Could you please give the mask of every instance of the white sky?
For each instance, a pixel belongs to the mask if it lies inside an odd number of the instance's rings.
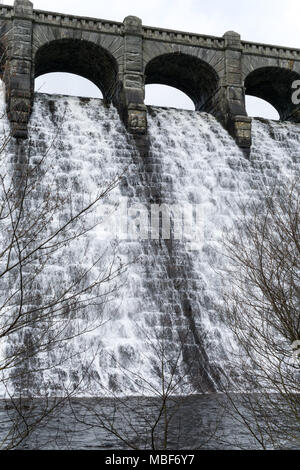
[[[233,30],[241,34],[242,39],[246,40],[300,48],[299,26],[300,12],[300,0],[171,0],[111,0],[107,1],[97,0],[34,0],[34,8],[51,11],[122,21],[126,16],[131,15],[139,16],[145,25],[162,27],[210,35],[221,36],[228,30]],[[92,96],[99,96],[93,85],[73,76],[67,79],[54,75],[41,77],[37,81],[37,86],[41,91]],[[147,92],[146,101],[150,104],[156,104],[183,107],[187,107],[189,100],[178,92],[174,92],[163,87],[152,85]],[[262,103],[262,107],[258,104],[258,100],[251,98],[252,106],[248,105],[248,113],[257,115],[261,112],[266,117],[277,117],[275,113]],[[14,0],[4,0],[3,4],[12,5]]]

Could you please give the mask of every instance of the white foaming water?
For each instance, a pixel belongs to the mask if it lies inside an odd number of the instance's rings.
[[[162,332],[168,345],[167,352],[175,357],[179,350],[176,332],[188,328],[193,332],[188,337],[183,363],[189,363],[192,350],[199,349],[200,373],[206,378],[200,381],[194,368],[189,374],[189,387],[181,390],[208,391],[218,387],[219,370],[230,366],[230,360],[235,344],[229,331],[219,318],[217,312],[227,280],[220,275],[226,264],[222,248],[223,230],[234,226],[234,222],[239,215],[239,202],[259,194],[262,187],[275,181],[295,176],[300,168],[299,125],[257,120],[253,122],[253,147],[250,162],[243,154],[220,124],[210,115],[170,109],[149,108],[149,130],[150,148],[149,161],[143,162],[135,147],[132,137],[128,135],[114,108],[106,108],[100,100],[87,100],[60,96],[36,95],[31,122],[31,159],[38,161],[51,146],[43,165],[40,177],[40,186],[55,188],[55,193],[64,196],[72,194],[72,208],[78,209],[88,202],[95,194],[118,176],[123,175],[120,183],[88,217],[85,222],[91,225],[103,215],[103,207],[114,209],[124,197],[129,198],[130,204],[155,201],[182,206],[193,204],[201,205],[201,238],[191,247],[190,243],[147,242],[118,240],[101,223],[72,243],[52,259],[49,266],[39,278],[39,288],[44,292],[55,292],[63,282],[68,283],[79,266],[89,268],[103,252],[103,257],[91,272],[92,279],[97,278],[114,258],[116,263],[129,263],[126,273],[102,288],[107,300],[104,306],[93,305],[83,314],[74,315],[73,328],[81,330],[88,323],[90,331],[64,342],[63,355],[60,347],[40,356],[43,365],[52,365],[51,369],[39,373],[29,386],[33,395],[46,392],[58,395],[78,382],[86,370],[90,369],[87,387],[79,392],[84,395],[97,395],[109,393],[132,395],[142,393],[155,395],[161,388],[159,348]],[[71,208],[65,205],[65,213],[56,214],[52,223],[54,228],[70,214]],[[39,202],[38,196],[30,202],[32,210]],[[180,368],[181,373],[187,366],[183,364]],[[10,157],[15,150],[10,146]]]
[[[232,352],[238,353],[232,334],[220,320],[218,313],[224,291],[229,287],[226,281],[226,260],[223,247],[224,229],[234,229],[235,222],[241,215],[240,204],[261,196],[264,188],[268,188],[278,180],[283,182],[293,178],[300,172],[300,126],[295,124],[253,120],[253,144],[250,160],[247,160],[233,140],[211,115],[202,114],[184,111],[156,109],[150,118],[150,138],[153,151],[161,161],[161,170],[162,178],[168,175],[168,181],[163,187],[163,199],[172,204],[199,204],[202,208],[201,227],[202,235],[197,246],[188,254],[192,276],[187,290],[198,333],[209,359],[210,370],[215,371],[227,369],[229,374]]]
[[[10,129],[9,124],[6,118],[5,91],[4,83],[0,79],[0,150],[0,173],[1,177],[0,190],[0,202],[5,198],[4,192],[4,188],[9,187],[11,178],[10,173],[10,164],[7,152],[2,150],[9,142]],[[5,236],[6,220],[2,220],[4,216],[8,214],[4,210],[1,203],[1,218],[0,241],[0,247],[3,247]],[[6,357],[5,342],[6,341],[0,340],[0,372],[1,370],[1,366]],[[3,277],[0,280],[0,303],[2,299],[2,293],[6,294],[6,287],[3,282]],[[0,309],[0,327],[2,327],[3,318],[6,312],[4,307]],[[5,392],[0,374],[0,397],[4,396]],[[0,261],[0,272],[3,272],[3,258]]]

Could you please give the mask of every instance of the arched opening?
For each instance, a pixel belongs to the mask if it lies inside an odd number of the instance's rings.
[[[280,118],[278,111],[270,104],[266,101],[252,96],[246,96],[246,109],[248,116],[253,117],[261,117],[266,119],[275,120],[279,120]]]
[[[171,107],[175,108],[191,110],[195,110],[195,106],[192,100],[184,93],[176,88],[165,85],[160,85],[153,84],[145,86],[145,104],[148,105],[164,107]]]
[[[292,97],[294,90],[292,87],[293,82],[300,79],[300,75],[295,72],[288,69],[277,67],[264,67],[253,71],[246,77],[245,84],[245,89],[246,95],[255,97],[265,101],[275,108],[278,113],[281,120],[285,120],[298,121],[299,112],[296,108],[300,107],[293,104]]]
[[[42,93],[65,95],[74,96],[94,98],[103,98],[103,95],[98,87],[93,83],[91,81],[80,76],[68,73],[56,72],[39,76],[35,81],[35,91]]]
[[[37,51],[35,61],[35,79],[46,74],[61,72],[78,75],[92,82],[101,92],[105,100],[109,101],[113,100],[116,91],[118,79],[118,66],[116,61],[112,55],[102,47],[87,41],[63,39],[50,42],[43,46]]]
[[[218,87],[218,75],[210,65],[196,57],[180,53],[171,53],[159,56],[151,60],[147,65],[145,71],[146,85],[154,84],[165,85],[176,88],[188,96],[193,103],[196,110],[209,111],[211,105],[211,101]]]

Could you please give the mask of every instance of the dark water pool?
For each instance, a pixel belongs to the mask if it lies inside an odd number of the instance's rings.
[[[20,449],[41,449],[100,450],[167,448],[172,450],[219,449],[252,449],[261,448],[245,424],[237,421],[228,399],[221,395],[214,394],[202,396],[195,396],[173,399],[162,412],[161,400],[148,398],[108,399],[73,399],[60,404],[50,399],[46,404],[45,400],[18,401],[13,404],[5,400],[0,401],[0,436],[3,448],[8,447],[12,441]],[[35,429],[25,439],[26,432],[34,423]],[[41,415],[44,419],[39,422]]]

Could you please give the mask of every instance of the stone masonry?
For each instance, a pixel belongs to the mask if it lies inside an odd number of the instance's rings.
[[[89,79],[99,87],[107,103],[113,103],[118,109],[127,129],[145,143],[147,132],[147,109],[144,102],[146,84],[158,83],[175,87],[187,94],[195,104],[195,109],[213,114],[236,140],[239,146],[248,152],[251,145],[251,120],[247,115],[245,107],[245,94],[252,95],[266,100],[276,108],[282,120],[300,122],[300,108],[292,103],[292,83],[300,78],[300,49],[296,49],[242,41],[239,34],[229,30],[222,38],[144,26],[139,18],[129,15],[123,23],[36,10],[30,0],[15,0],[14,6],[0,6],[0,45],[2,61],[0,71],[6,86],[7,108],[14,138],[27,138],[29,117],[32,109],[34,92],[34,79],[43,73],[58,72],[74,73]]]

